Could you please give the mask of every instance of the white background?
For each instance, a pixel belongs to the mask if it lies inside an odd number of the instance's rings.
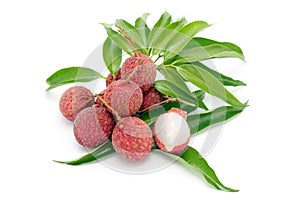
[[[110,198],[151,199],[155,198],[168,199],[258,199],[262,198],[299,199],[299,143],[300,139],[299,124],[299,69],[299,8],[295,1],[290,0],[280,1],[240,1],[236,0],[220,1],[165,0],[139,1],[135,0],[125,1],[112,0],[108,1],[32,1],[0,1],[0,64],[1,68],[0,85],[1,89],[0,158],[0,199],[99,199]],[[75,142],[72,132],[72,125],[62,118],[58,109],[58,100],[60,95],[67,87],[54,90],[47,94],[43,91],[47,88],[45,80],[49,75],[60,68],[82,64],[85,59],[105,38],[105,30],[97,23],[102,22],[112,23],[116,18],[123,18],[131,22],[145,12],[150,12],[149,23],[153,23],[165,9],[177,18],[184,15],[189,21],[200,19],[215,24],[199,35],[222,41],[229,41],[240,45],[245,53],[247,64],[235,59],[224,59],[216,61],[218,70],[248,83],[248,87],[231,90],[240,98],[245,101],[249,99],[250,106],[240,116],[225,125],[222,136],[214,150],[206,158],[224,184],[230,187],[241,189],[239,193],[230,193],[217,191],[206,185],[199,177],[177,164],[155,173],[140,175],[135,175],[120,173],[98,164],[75,167],[53,163],[53,159],[70,159],[75,158],[84,152]]]

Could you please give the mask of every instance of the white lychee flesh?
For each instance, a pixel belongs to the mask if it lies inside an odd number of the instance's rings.
[[[184,150],[189,140],[190,136],[190,129],[188,124],[186,120],[180,115],[176,113],[172,112],[168,113],[166,113],[161,115],[156,121],[154,127],[154,132],[156,139],[158,139],[157,143],[159,147],[167,152],[168,152],[172,153],[173,151],[178,151],[178,149],[176,150],[176,147],[180,147],[181,150]]]

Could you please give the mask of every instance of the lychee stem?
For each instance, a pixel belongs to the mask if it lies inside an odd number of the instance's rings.
[[[118,113],[103,99],[99,94],[94,95],[109,109],[110,109],[113,114],[116,118],[118,122],[122,119]]]
[[[129,81],[138,70],[140,66],[141,67],[139,64],[138,66],[134,68],[134,70],[130,73],[126,79],[126,81]]]
[[[129,36],[127,35],[126,34],[123,30],[123,28],[122,30],[119,26],[118,29],[119,27],[118,32],[122,34],[124,38],[128,41],[131,47],[133,48],[135,55],[137,55],[137,50],[134,43],[133,42]]]
[[[167,99],[156,104],[154,104],[151,106],[142,110],[138,111],[138,113],[142,113],[151,109],[157,106],[170,102],[178,102],[191,106],[195,107],[195,105],[191,103],[185,101],[178,98],[173,98],[166,96],[165,96]]]

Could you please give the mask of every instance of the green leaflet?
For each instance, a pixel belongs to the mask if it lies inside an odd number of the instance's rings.
[[[225,88],[224,87],[221,82],[208,72],[205,70],[191,64],[184,64],[179,66],[175,66],[177,70],[182,77],[188,81],[192,83],[204,91],[223,100],[225,102],[233,106],[234,107],[245,107],[245,105],[241,103],[238,99]]]
[[[190,90],[187,86],[185,82],[175,69],[168,67],[163,67],[165,68],[160,68],[159,70],[163,75],[165,79],[165,81],[163,80],[158,81],[161,83],[165,82],[164,83],[164,85],[165,85],[175,94],[174,98],[179,98],[192,104],[197,105],[197,100]]]
[[[194,95],[187,92],[173,83],[169,81],[165,80],[159,80],[155,81],[154,85],[157,90],[162,93],[172,97],[174,98],[178,98],[181,100],[185,101],[190,104],[196,106],[197,104],[197,100],[196,100]]]
[[[107,34],[111,40],[115,42],[119,47],[120,48],[130,55],[133,56],[134,54],[134,50],[132,46],[130,44],[121,34],[117,32],[112,29],[112,25],[103,23],[101,23],[104,27],[106,30]]]
[[[132,40],[136,48],[143,53],[145,53],[144,50],[145,47],[144,46],[143,40],[139,32],[136,28],[136,27],[132,25],[126,21],[122,19],[117,19],[119,20],[116,20],[115,24],[119,29],[123,31],[124,34]]]
[[[149,38],[149,47],[152,48],[155,41],[164,29],[164,27],[165,27],[170,24],[172,19],[171,15],[167,12],[164,12],[159,19],[155,24],[150,33]]]
[[[241,48],[236,45],[232,43],[226,42],[220,42],[204,38],[196,37],[191,40],[178,55],[181,57],[181,61],[188,62],[192,62],[204,60],[214,58],[222,58],[229,57],[238,58],[244,61],[244,56],[242,51]]]
[[[142,47],[147,49],[148,47],[148,40],[150,32],[150,30],[146,22],[146,20],[149,14],[148,13],[144,13],[141,17],[137,18],[135,22],[135,27],[136,27],[138,32],[139,32],[143,42],[143,46]],[[146,55],[149,55],[149,53],[147,50]]]
[[[105,142],[95,149],[89,153],[77,159],[70,161],[54,161],[62,164],[75,165],[79,165],[88,163],[96,161],[106,157],[114,153],[115,151],[110,140],[106,140]]]
[[[210,26],[209,24],[203,21],[195,21],[186,25],[176,33],[174,37],[169,41],[166,47],[165,52],[164,59],[167,60],[177,55],[188,43],[197,33]]]
[[[236,80],[230,77],[224,75],[206,66],[200,62],[195,62],[190,64],[197,66],[207,71],[220,81],[224,86],[245,86],[247,85],[243,82],[239,80]]]
[[[178,31],[179,30],[188,22],[186,20],[183,16],[183,18],[175,22],[170,24],[161,30],[163,30],[157,35],[157,39],[153,42],[153,54],[156,55],[165,50],[166,47],[168,43]]]
[[[197,103],[198,107],[204,110],[208,110],[208,109],[203,101],[203,100],[205,96],[205,92],[201,90],[196,90],[198,91],[194,91],[193,94],[196,98],[197,99]]]
[[[94,70],[89,68],[79,67],[71,67],[67,68],[64,68],[57,71],[48,78],[47,79],[46,81],[49,86],[49,88],[45,91],[48,91],[54,88],[59,86],[76,82],[87,82],[100,78],[102,78],[102,75]]]
[[[208,111],[207,112],[193,115],[189,115],[187,121],[191,130],[191,134],[194,135],[199,133],[212,125],[219,123],[224,122],[235,116],[243,111],[243,107],[236,108],[231,106],[224,106]]]
[[[103,58],[106,65],[108,69],[113,76],[115,76],[120,66],[122,59],[122,50],[109,38],[107,38],[104,43],[103,45],[103,49],[102,54],[103,52]]]
[[[207,182],[208,183],[216,189],[219,190],[230,192],[238,192],[239,190],[232,189],[223,185],[219,179],[218,178],[214,171],[208,164],[206,160],[200,155],[198,151],[193,148],[189,146],[188,146],[183,153],[179,156],[173,154],[165,153],[163,152],[166,155],[178,161],[189,168],[196,172],[196,173],[204,178]],[[155,150],[161,152],[160,150]]]

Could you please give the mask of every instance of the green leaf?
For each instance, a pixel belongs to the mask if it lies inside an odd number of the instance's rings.
[[[127,53],[132,56],[134,55],[134,50],[133,48],[127,40],[119,33],[115,31],[111,28],[112,26],[113,25],[102,23],[101,23],[104,27],[106,30],[107,34],[111,40],[115,42],[119,47]]]
[[[167,12],[165,11],[161,16],[160,18],[155,24],[153,28],[150,33],[149,38],[149,47],[152,48],[154,43],[154,42],[160,34],[164,29],[164,27],[165,27],[170,24],[172,19],[171,15]]]
[[[94,70],[89,68],[79,67],[68,67],[70,68],[65,68],[57,71],[49,77],[46,81],[50,87],[45,91],[48,91],[56,87],[67,84],[77,82],[88,82],[99,78],[103,76],[102,75]]]
[[[208,109],[204,102],[203,101],[203,100],[205,96],[205,92],[201,90],[196,90],[198,91],[194,91],[193,94],[196,98],[197,99],[197,103],[198,107],[204,110],[208,110]]]
[[[135,22],[135,26],[139,32],[143,42],[143,47],[146,48],[148,47],[148,40],[150,32],[150,30],[146,22],[146,20],[149,14],[148,13],[144,13],[141,17],[137,18]],[[149,55],[149,53],[146,54]]]
[[[241,48],[236,45],[232,43],[226,42],[220,42],[204,38],[196,37],[191,40],[179,54],[185,62],[192,62],[204,60],[214,58],[222,58],[229,57],[238,58],[244,61],[244,56],[242,51]]]
[[[166,47],[165,60],[167,60],[176,55],[181,51],[196,34],[206,28],[210,26],[209,24],[203,21],[195,21],[186,25],[176,33],[174,37],[170,40]]]
[[[89,153],[77,159],[70,161],[54,161],[62,164],[73,165],[80,165],[90,163],[108,156],[114,153],[115,151],[110,140],[108,140],[106,141],[98,147]]]
[[[169,82],[172,84],[167,84],[176,96],[172,96],[172,97],[179,98],[182,100],[186,101],[195,105],[197,105],[197,101],[195,97],[187,86],[184,80],[183,79],[174,68],[168,67],[162,67],[164,68],[160,68],[159,70],[162,74],[167,82]]]
[[[193,148],[189,146],[188,146],[183,153],[179,156],[173,154],[165,153],[163,152],[166,155],[178,161],[187,167],[191,169],[199,175],[203,177],[207,182],[208,183],[216,189],[219,190],[230,192],[238,192],[239,190],[232,189],[223,185],[219,179],[218,178],[214,171],[208,164],[206,160],[202,157],[198,151]],[[161,152],[160,150],[155,150]]]
[[[157,36],[157,38],[153,43],[154,52],[153,53],[154,55],[158,54],[162,51],[164,51],[168,43],[178,31],[180,29],[184,26],[187,22],[185,18],[183,18],[171,24],[170,24],[163,29],[162,30]]]
[[[122,59],[122,50],[109,38],[107,38],[104,43],[103,46],[103,58],[106,65],[108,69],[113,76],[115,76],[120,66]]]
[[[188,116],[187,121],[191,130],[191,135],[194,135],[207,128],[212,125],[219,123],[224,122],[238,114],[242,112],[244,108],[238,107],[240,108],[236,108],[229,106],[224,106],[215,109],[211,111],[207,112]]]
[[[136,48],[143,52],[145,47],[143,41],[143,40],[138,30],[132,25],[126,21],[121,19],[117,19],[115,24],[119,29],[123,31],[125,35],[131,39],[135,45]]]
[[[245,105],[241,103],[238,99],[225,88],[224,87],[221,82],[208,72],[205,70],[194,65],[190,64],[185,64],[180,66],[174,66],[178,69],[177,70],[181,76],[201,89],[206,92],[221,99],[225,102],[235,107],[245,107]]]
[[[195,62],[193,63],[192,64],[201,68],[207,71],[220,81],[220,82],[224,84],[222,85],[229,86],[245,86],[247,85],[243,82],[242,81],[233,79],[218,72],[206,66],[200,62]]]
[[[185,90],[184,90],[177,85],[167,80],[158,80],[154,82],[154,84],[155,88],[160,92],[171,97],[175,98],[179,98],[179,99],[187,102],[195,106],[197,105],[197,101],[194,95],[192,94],[188,94],[190,93]]]

